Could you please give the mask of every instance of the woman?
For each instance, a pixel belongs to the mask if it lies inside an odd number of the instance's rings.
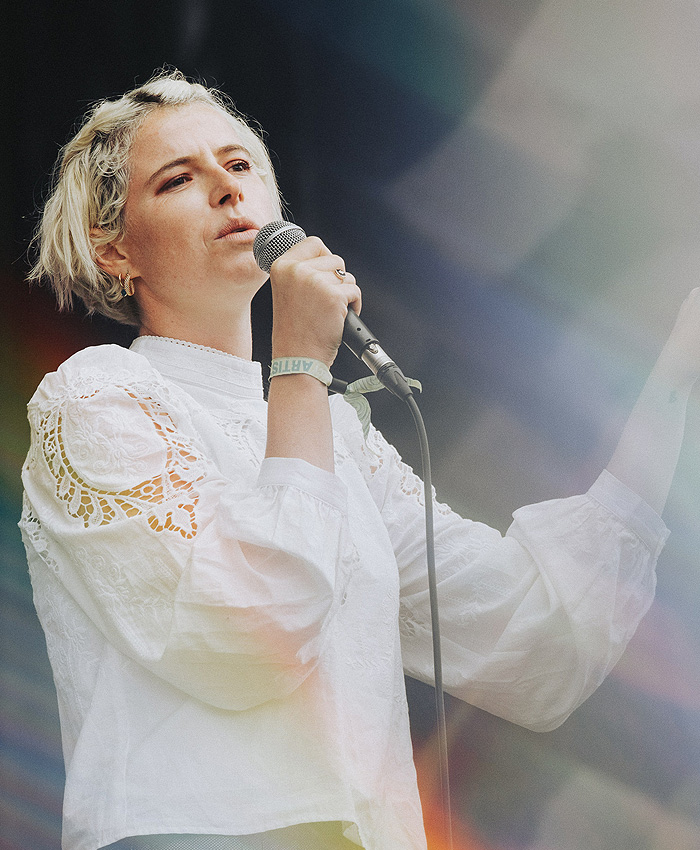
[[[57,685],[65,755],[64,848],[291,848],[364,847],[370,850],[425,848],[410,745],[403,672],[430,682],[432,667],[419,481],[374,429],[366,442],[353,409],[311,374],[281,374],[271,379],[267,404],[263,399],[259,366],[251,361],[250,300],[265,279],[252,257],[252,241],[260,226],[280,216],[274,177],[263,144],[219,96],[171,72],[94,110],[62,154],[56,184],[44,213],[34,277],[50,279],[62,306],[76,293],[89,308],[140,328],[131,350],[106,345],[79,352],[43,381],[29,405],[33,441],[24,472],[26,498],[22,524],[35,594]],[[698,369],[698,292],[691,294],[609,466],[586,495],[522,508],[506,536],[437,506],[436,527],[446,689],[465,700],[535,730],[553,729],[594,690],[615,663],[652,600],[655,562],[667,534],[660,517],[682,437],[684,406]],[[312,237],[291,249],[272,266],[273,357],[304,356],[329,368],[337,352],[347,306],[360,307],[360,292],[341,259]]]

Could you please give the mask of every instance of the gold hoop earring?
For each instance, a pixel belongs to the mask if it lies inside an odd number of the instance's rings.
[[[119,274],[119,281],[121,285],[121,293],[122,297],[134,296],[134,286],[133,281],[129,272],[128,272],[124,280],[122,282],[122,276],[123,275]]]

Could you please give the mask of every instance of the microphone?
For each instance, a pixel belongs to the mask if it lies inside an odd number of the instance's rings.
[[[401,370],[382,348],[374,335],[354,311],[349,307],[343,330],[343,342],[359,359],[363,361],[385,387],[398,397],[404,399],[412,395],[412,390]],[[289,249],[306,238],[304,230],[296,224],[284,221],[274,221],[264,225],[254,239],[253,252],[256,262],[263,271],[269,274],[272,263]]]

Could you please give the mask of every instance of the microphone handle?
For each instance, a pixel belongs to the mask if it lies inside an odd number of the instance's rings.
[[[352,309],[348,309],[343,332],[343,341],[352,352],[365,363],[383,385],[399,398],[404,400],[413,395],[411,388],[400,369],[381,347],[377,339]],[[306,238],[305,232],[298,226],[285,221],[273,221],[263,226],[255,237],[253,248],[254,257],[261,269],[269,274],[272,263],[293,246]]]
[[[365,363],[370,370],[386,388],[399,398],[404,400],[408,397],[413,395],[411,388],[401,370],[383,349],[374,335],[351,307],[349,308],[345,321],[343,335],[343,343],[360,359]]]

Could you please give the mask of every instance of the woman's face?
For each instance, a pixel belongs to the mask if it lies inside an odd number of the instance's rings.
[[[184,314],[205,303],[212,307],[238,299],[245,305],[267,277],[257,266],[251,250],[258,229],[275,217],[274,202],[234,128],[220,111],[203,104],[157,109],[148,116],[136,134],[130,156],[130,179],[125,211],[125,235],[118,247],[127,258],[130,274],[137,279],[137,296],[145,314],[155,302],[158,309]]]

